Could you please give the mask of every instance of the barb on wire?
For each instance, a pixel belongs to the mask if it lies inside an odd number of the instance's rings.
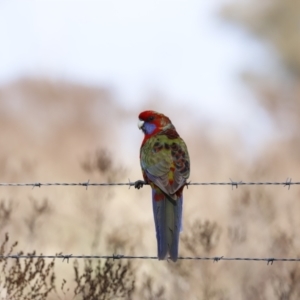
[[[90,180],[89,178],[87,182],[82,185],[85,185],[86,186],[86,190],[87,190],[89,185]]]
[[[32,185],[32,189],[36,188],[34,187],[39,187],[40,188],[41,187],[41,183],[33,183]]]
[[[69,262],[69,260],[72,256],[72,254],[68,255],[62,255],[63,257],[63,263],[65,259],[66,260],[68,264]]]
[[[32,188],[46,186],[82,186],[87,189],[91,186],[126,186],[139,188],[145,185],[150,185],[142,180],[139,180],[132,182],[129,179],[129,182],[113,183],[93,183],[88,180],[85,182],[49,182],[43,183],[39,182],[33,183],[0,183],[0,187],[22,187],[31,186]],[[210,185],[214,186],[218,185],[220,186],[225,185],[229,185],[229,186],[238,188],[238,186],[245,185],[249,186],[258,185],[281,185],[290,189],[291,185],[300,185],[300,182],[292,182],[292,178],[287,178],[286,181],[280,182],[273,182],[269,181],[265,182],[252,182],[234,181],[230,178],[230,182],[187,182],[186,185],[188,187],[193,185],[196,186],[206,186]]]
[[[221,260],[224,256],[220,256],[222,257],[215,257],[213,258],[213,262],[217,262]]]
[[[229,178],[232,186],[232,190],[235,185],[236,189],[238,188],[238,185],[244,183],[241,181],[237,182],[232,180],[233,179]]]
[[[291,178],[287,178],[285,183],[284,187],[287,186],[288,186],[288,190],[290,190],[290,187],[292,183],[293,185],[292,180]]]
[[[126,259],[132,259],[153,260],[157,260],[157,256],[134,256],[118,254],[108,255],[74,255],[70,254],[66,255],[60,253],[55,255],[35,255],[37,254],[19,255],[0,255],[0,259],[24,259],[28,258],[49,259],[62,259],[63,263],[66,260],[68,263],[70,259],[111,259],[115,260]],[[198,260],[218,262],[221,261],[248,261],[252,262],[257,261],[267,262],[267,265],[273,265],[274,262],[300,262],[300,258],[277,258],[271,257],[267,258],[247,257],[226,257],[222,256],[210,257],[203,257],[197,256],[193,257],[185,256],[180,256],[177,260]]]

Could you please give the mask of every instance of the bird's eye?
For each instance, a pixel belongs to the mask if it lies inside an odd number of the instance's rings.
[[[154,120],[154,116],[150,116],[147,120],[148,121],[153,121]]]

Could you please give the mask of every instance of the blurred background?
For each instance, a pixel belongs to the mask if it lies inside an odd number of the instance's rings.
[[[134,1],[2,1],[0,5],[0,182],[92,182],[122,182],[140,180],[139,149],[143,137],[137,126],[138,114],[145,109],[156,110],[169,116],[188,146],[191,159],[191,180],[195,182],[226,181],[230,179],[248,181],[285,181],[288,177],[298,182],[300,162],[299,118],[300,108],[300,5],[296,0],[280,1],[235,0],[138,2]],[[149,186],[139,190],[122,187],[91,187],[87,190],[79,187],[2,188],[0,200],[0,235],[8,231],[12,240],[18,240],[20,250],[47,253],[151,255],[157,254]],[[180,244],[180,255],[244,257],[299,257],[300,194],[297,185],[289,190],[280,186],[244,186],[233,190],[225,186],[192,186],[185,191],[184,220]],[[297,263],[275,263],[271,266],[262,263],[183,261],[173,263],[143,260],[131,265],[135,288],[131,297],[135,299],[294,299],[300,298],[300,271]],[[72,291],[72,267],[56,261],[58,277],[66,278]]]

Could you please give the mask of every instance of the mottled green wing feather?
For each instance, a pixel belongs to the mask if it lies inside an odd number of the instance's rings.
[[[188,151],[184,141],[179,136],[175,138],[170,138],[165,134],[157,134],[148,140],[143,146],[141,150],[141,165],[145,175],[152,182],[168,195],[175,199],[177,199],[176,193],[185,183],[189,175],[190,168]]]

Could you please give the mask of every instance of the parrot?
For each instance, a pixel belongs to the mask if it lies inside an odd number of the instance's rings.
[[[179,234],[182,229],[182,219],[183,189],[189,177],[190,171],[190,160],[186,144],[177,132],[174,126],[169,118],[163,114],[150,110],[140,112],[138,124],[139,129],[143,131],[144,135],[140,150],[140,163],[144,180],[139,180],[135,182],[135,188],[139,189],[146,183],[150,185],[152,190],[152,202],[157,244],[157,254],[158,260],[164,260],[168,259],[168,255],[173,262],[176,262],[178,258],[179,238]]]

